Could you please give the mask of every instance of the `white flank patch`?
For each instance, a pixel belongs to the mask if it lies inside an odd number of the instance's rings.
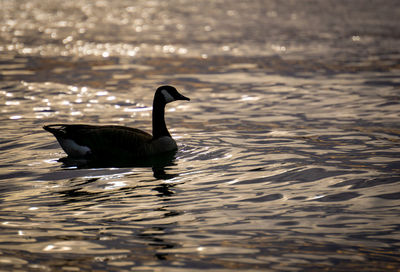
[[[163,95],[165,99],[166,103],[168,103],[176,100],[171,96],[167,90],[163,89],[162,91],[161,89],[161,92]]]
[[[90,148],[86,146],[83,146],[79,145],[74,141],[70,139],[62,139],[61,141],[60,139],[60,144],[64,150],[69,156],[76,157],[82,157],[91,152]]]

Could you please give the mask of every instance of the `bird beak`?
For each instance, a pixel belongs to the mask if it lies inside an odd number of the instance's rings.
[[[180,100],[185,100],[190,101],[190,98],[186,97],[182,95],[177,99]]]

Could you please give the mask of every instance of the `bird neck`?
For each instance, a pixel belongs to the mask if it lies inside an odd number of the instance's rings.
[[[153,131],[153,139],[157,139],[161,137],[166,136],[171,137],[171,136],[166,126],[165,119],[165,103],[161,103],[156,98],[153,103],[152,121]]]

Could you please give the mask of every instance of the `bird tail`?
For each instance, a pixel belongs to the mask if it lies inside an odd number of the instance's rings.
[[[47,125],[43,126],[43,129],[51,133],[56,136],[60,136],[65,135],[65,126],[60,124],[57,124],[53,125]]]

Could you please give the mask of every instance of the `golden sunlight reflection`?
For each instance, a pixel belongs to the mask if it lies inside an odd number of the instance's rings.
[[[182,0],[158,1],[117,1],[107,0],[59,1],[30,0],[26,1],[0,1],[0,227],[0,266],[3,271],[189,271],[193,270],[224,271],[325,271],[397,271],[399,266],[399,178],[400,174],[399,53],[398,3],[393,0],[369,2],[361,7],[357,1],[325,1],[309,0],[287,1],[204,1]],[[165,107],[165,119],[169,132],[177,143],[177,151],[165,156],[111,163],[91,160],[94,151],[79,159],[68,157],[55,138],[41,128],[50,124],[81,124],[127,126],[151,133],[154,90],[160,85],[173,85],[191,101],[175,101]],[[100,132],[92,141],[100,149],[123,138],[103,139]],[[90,145],[85,135],[71,135],[77,145]]]
[[[19,105],[20,105],[20,102],[18,101],[6,101],[5,104],[7,106],[14,105],[12,106]]]
[[[123,111],[126,112],[145,112],[152,111],[152,107],[141,107],[139,108],[124,108]]]
[[[112,190],[127,186],[126,182],[122,181],[111,181],[106,184],[109,184],[105,187],[103,188],[106,190]]]

